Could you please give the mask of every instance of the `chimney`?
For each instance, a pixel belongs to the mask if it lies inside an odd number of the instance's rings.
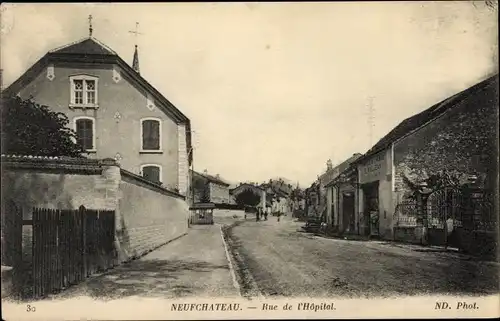
[[[208,175],[208,173],[207,169],[204,169],[203,172],[205,175]]]
[[[327,162],[327,170],[331,170],[333,167],[332,161],[330,158]]]
[[[217,173],[215,177],[218,179],[220,179],[220,175],[218,174]]]

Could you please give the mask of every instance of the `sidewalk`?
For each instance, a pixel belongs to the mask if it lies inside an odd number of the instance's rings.
[[[116,299],[132,296],[169,298],[188,297],[239,297],[239,291],[234,287],[219,225],[195,225],[190,228],[188,234],[150,253],[143,257],[117,267],[101,275],[93,276],[81,284],[72,287],[52,297],[54,299],[65,299],[84,296],[100,299]]]

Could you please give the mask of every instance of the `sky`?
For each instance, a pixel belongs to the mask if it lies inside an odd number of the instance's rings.
[[[497,12],[490,10],[481,2],[410,2],[237,3],[13,4],[2,5],[1,60],[4,86],[8,86],[49,50],[88,36],[88,15],[93,15],[93,36],[110,47],[131,65],[136,38],[139,46],[140,73],[192,121],[195,170],[218,174],[230,182],[267,180],[273,177],[282,177],[306,187],[325,171],[328,158],[336,165],[356,153],[364,153],[401,121],[445,98],[469,87],[498,71]],[[134,30],[136,21],[142,34],[135,38],[129,31]]]

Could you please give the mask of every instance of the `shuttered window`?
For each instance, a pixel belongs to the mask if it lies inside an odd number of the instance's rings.
[[[152,120],[148,119],[142,121],[142,150],[160,150],[160,120]]]
[[[75,129],[77,136],[77,142],[86,150],[94,150],[94,120],[87,118],[82,118],[75,121]]]
[[[142,166],[142,175],[144,178],[157,183],[161,182],[161,174],[160,167],[158,166],[152,165]]]

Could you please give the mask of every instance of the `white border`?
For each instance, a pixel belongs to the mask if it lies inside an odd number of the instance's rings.
[[[152,166],[160,168],[159,169],[159,179],[160,183],[163,183],[163,175],[162,166],[159,164],[153,163],[149,163],[147,164],[142,164],[140,167],[140,171],[141,177],[145,177],[143,175],[143,168],[146,167]]]
[[[77,116],[73,118],[73,128],[75,132],[77,131],[76,122],[81,119],[93,120],[92,121],[92,133],[93,131],[92,140],[93,147],[94,148],[85,150],[87,152],[95,152],[97,151],[96,146],[96,121],[94,117],[88,116]]]
[[[146,117],[140,119],[140,152],[147,153],[161,153],[163,152],[162,127],[162,119],[155,117]],[[148,150],[143,148],[143,122],[148,120],[152,120],[160,122],[159,123],[159,149],[155,150]]]

